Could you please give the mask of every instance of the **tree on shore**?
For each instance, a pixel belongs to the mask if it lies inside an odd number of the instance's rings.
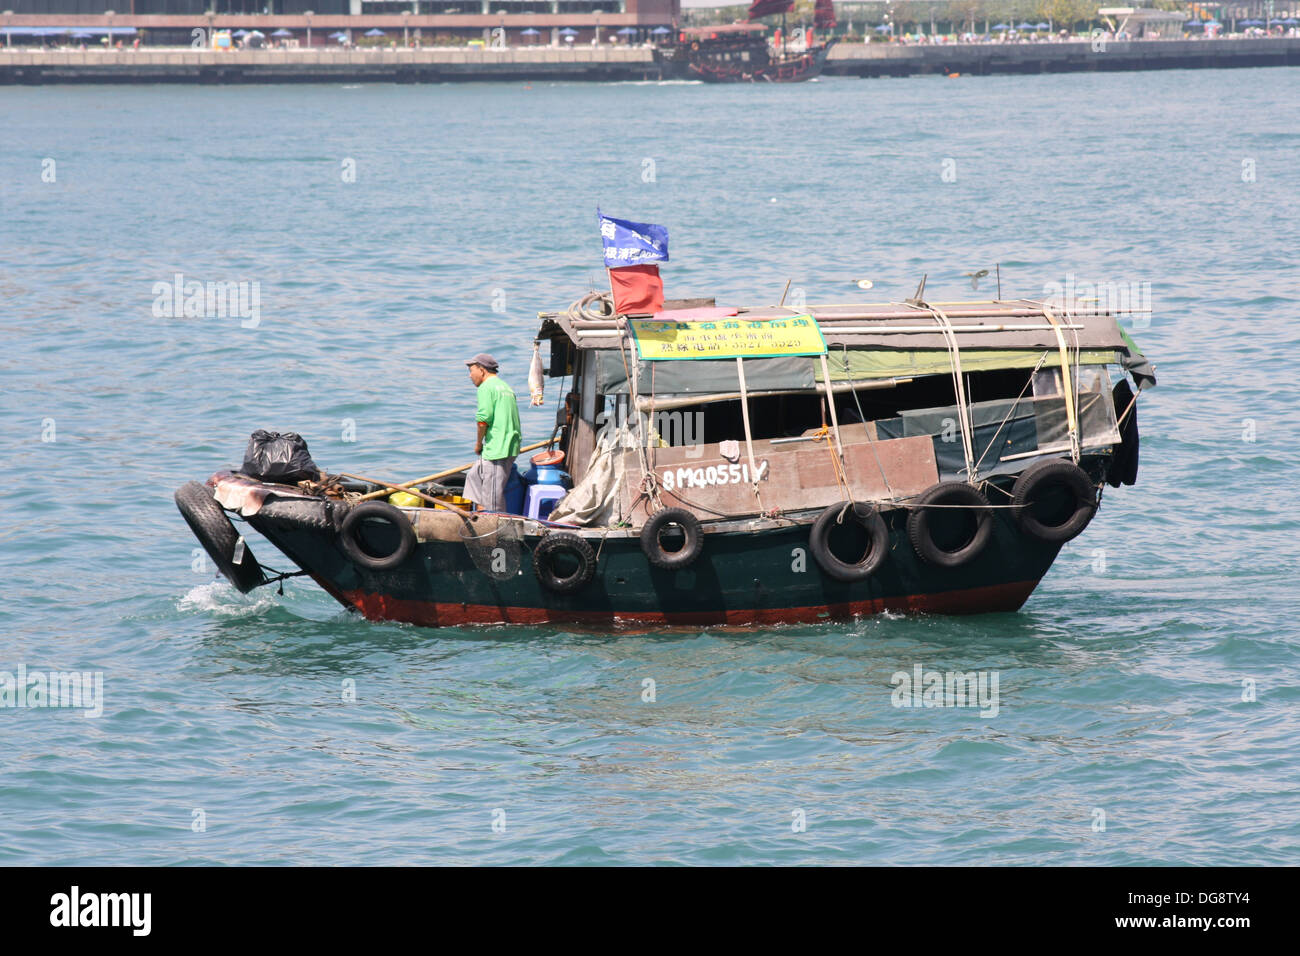
[[[1055,29],[1069,28],[1081,22],[1091,22],[1097,19],[1097,14],[1100,4],[1086,0],[1037,0],[1035,13],[1039,18],[1052,24]]]
[[[1004,22],[1013,25],[1022,21],[1050,23],[1054,29],[1071,29],[1098,21],[1099,0],[891,0],[861,3],[846,2],[839,18],[843,30],[850,22],[863,24],[861,32],[870,38],[875,24],[888,18],[893,24],[897,35],[923,24],[928,32],[932,22],[941,30],[945,27],[956,33],[968,31],[982,34],[985,24]],[[718,8],[687,8],[684,12],[688,22],[701,25],[712,25],[743,21],[747,18],[748,3]],[[787,16],[787,23],[791,26],[813,23],[814,0],[796,0],[794,8]],[[1143,4],[1162,9],[1181,9],[1178,0],[1143,0]]]

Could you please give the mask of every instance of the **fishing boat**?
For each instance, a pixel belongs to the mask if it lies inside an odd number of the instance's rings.
[[[1108,310],[1034,299],[927,302],[923,282],[914,296],[902,302],[728,307],[709,299],[670,300],[646,314],[617,311],[609,293],[589,293],[566,308],[538,313],[536,395],[545,381],[561,385],[556,430],[527,468],[508,514],[477,511],[449,471],[398,484],[347,473],[290,483],[225,469],[176,491],[177,506],[217,566],[242,592],[304,573],[341,604],[371,619],[424,625],[579,624],[761,625],[832,620],[887,611],[957,614],[1018,610],[1066,544],[1089,527],[1106,487],[1134,483],[1138,461],[1137,397],[1155,383],[1154,368]],[[257,531],[300,570],[276,573],[260,565],[239,525]]]
[[[782,21],[770,45],[764,24],[752,22],[683,29],[678,33],[678,43],[663,45],[655,53],[664,75],[675,78],[699,79],[711,83],[801,82],[815,78],[821,74],[835,40],[817,41],[814,29],[830,29],[835,23],[831,0],[817,0],[813,28],[802,32],[792,47],[784,16],[794,7],[793,0],[755,0],[749,11],[749,21],[780,12]]]

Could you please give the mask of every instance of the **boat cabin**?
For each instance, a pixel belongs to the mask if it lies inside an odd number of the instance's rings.
[[[1064,310],[1039,301],[933,302],[720,308],[711,299],[670,302],[654,316],[615,316],[591,307],[600,298],[589,296],[566,311],[541,313],[540,338],[550,343],[549,377],[560,380],[564,402],[561,444],[576,489],[555,520],[578,524],[638,527],[659,507],[683,507],[704,522],[748,516],[795,517],[847,499],[885,504],[915,497],[941,480],[1006,485],[1037,459],[1056,456],[1101,469],[1120,439],[1115,394],[1130,394],[1118,381],[1130,373],[1139,389],[1154,383],[1154,370],[1108,312]]]

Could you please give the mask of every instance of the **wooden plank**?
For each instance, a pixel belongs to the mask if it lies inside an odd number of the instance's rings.
[[[576,418],[570,431],[568,446],[566,450],[565,466],[575,484],[584,476],[595,448],[597,436],[594,424],[581,418]]]
[[[773,444],[771,440],[754,440],[754,454],[760,478],[756,497],[742,443],[736,442],[740,452],[733,460],[722,457],[720,444],[646,449],[646,455],[660,487],[660,496],[665,506],[685,508],[703,519],[757,514],[764,510],[791,511],[822,507],[844,500],[830,446],[823,441]],[[866,501],[917,495],[939,480],[930,436],[869,441],[860,425],[843,428],[846,473],[855,500]],[[639,454],[634,448],[625,452],[623,508],[636,528],[648,518],[644,501],[638,501],[642,472]]]

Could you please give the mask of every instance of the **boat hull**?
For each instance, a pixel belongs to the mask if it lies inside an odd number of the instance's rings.
[[[824,574],[809,551],[809,524],[709,531],[700,558],[683,570],[663,570],[649,563],[636,536],[590,534],[587,539],[598,554],[594,579],[574,594],[558,594],[543,587],[533,569],[532,551],[542,536],[524,532],[516,542],[503,542],[505,551],[513,552],[500,573],[489,573],[490,547],[475,556],[463,541],[420,539],[407,561],[393,570],[375,571],[350,561],[325,522],[295,524],[252,517],[250,523],[340,602],[371,619],[437,627],[479,624],[556,624],[613,625],[624,623],[743,626],[839,620],[888,611],[957,614],[1013,611],[1021,607],[1050,566],[1061,546],[1028,539],[1001,510],[994,515],[994,532],[986,549],[967,565],[954,569],[932,567],[919,558],[907,539],[904,511],[889,513],[890,552],[882,567],[865,582],[843,583]]]
[[[664,78],[695,79],[710,83],[778,83],[801,82],[816,78],[822,73],[834,40],[798,53],[770,55],[765,40],[722,40],[694,44],[698,50],[685,46],[656,53]],[[749,59],[740,59],[743,52]]]

